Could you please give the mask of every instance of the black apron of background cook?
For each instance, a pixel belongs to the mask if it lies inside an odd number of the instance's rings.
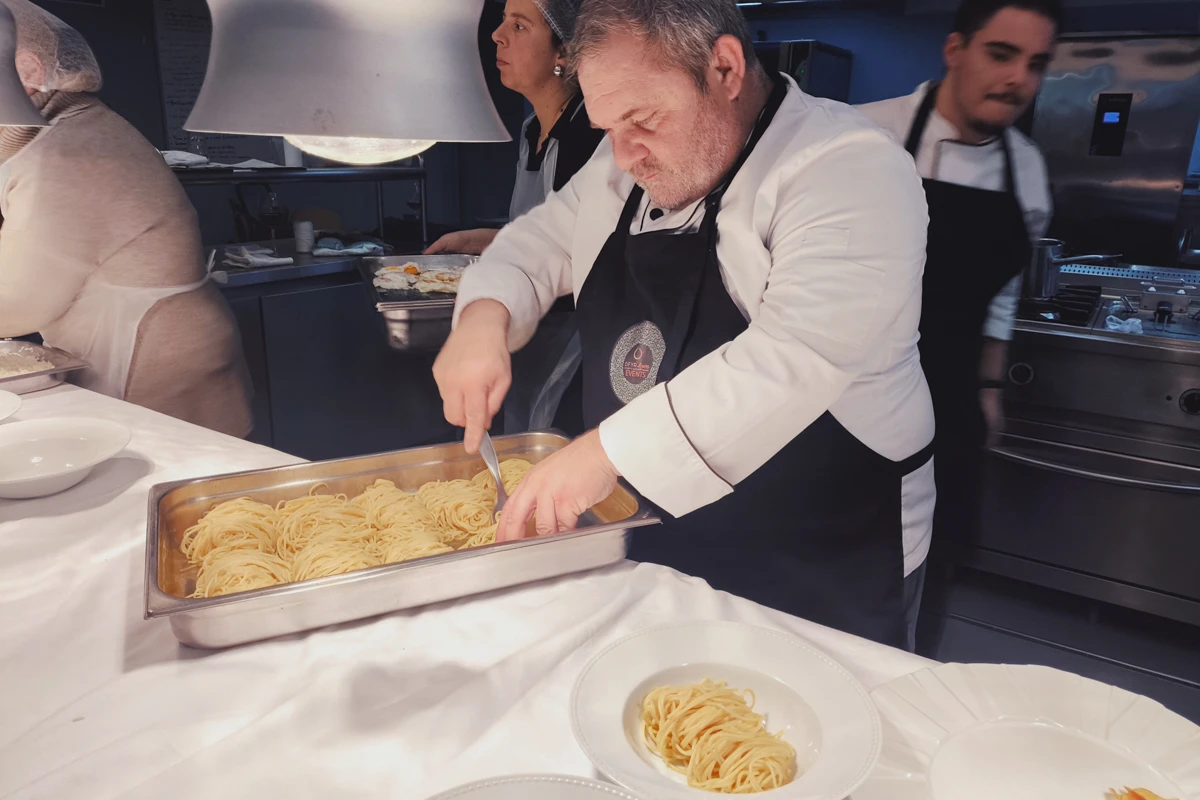
[[[722,499],[676,520],[666,516],[665,525],[632,534],[629,556],[635,560],[656,562],[705,579],[714,587],[814,621],[898,647],[905,645],[901,487],[903,477],[928,462],[932,448],[898,464],[862,445],[828,411]],[[632,396],[670,378],[748,329],[748,323],[724,287],[716,253],[717,219],[724,192],[771,122],[786,94],[788,84],[780,79],[736,167],[705,201],[704,221],[696,233],[651,232],[630,236],[630,229],[644,192],[634,187],[614,232],[607,240],[581,290],[576,308],[583,348],[584,420],[590,429],[621,408]]]
[[[938,556],[953,560],[965,554],[974,544],[978,532],[986,428],[979,399],[983,330],[991,300],[1029,264],[1032,252],[1022,209],[1016,197],[1011,154],[1006,134],[1001,136],[1007,181],[1003,191],[985,190],[928,179],[923,180],[930,216],[920,329],[920,346],[923,367],[932,393],[936,422],[935,469],[938,494],[931,548]],[[938,84],[929,88],[910,129],[905,149],[916,158],[925,128],[937,101]]]
[[[931,655],[938,651],[944,631],[948,574],[953,565],[964,558],[977,541],[980,522],[986,428],[980,403],[980,369],[984,326],[992,299],[1029,264],[1032,252],[1023,212],[1016,196],[1010,147],[1005,133],[1001,138],[1005,161],[1005,190],[993,191],[924,179],[930,219],[919,339],[922,363],[932,395],[936,421],[935,462],[937,501],[918,631],[918,652]],[[905,149],[917,159],[923,134],[936,103],[938,84],[930,86],[911,126]]]

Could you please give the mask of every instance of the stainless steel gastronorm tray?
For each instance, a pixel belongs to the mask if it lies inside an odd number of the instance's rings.
[[[415,255],[411,256],[373,257],[360,259],[360,272],[367,285],[373,304],[383,316],[387,326],[390,346],[394,349],[407,352],[436,352],[449,336],[456,294],[430,294],[413,291],[381,291],[374,284],[374,277],[380,269],[390,266],[401,266],[411,262],[423,268],[467,267],[478,259],[474,256],[460,255],[440,255],[432,256]]]
[[[482,458],[467,455],[461,444],[453,443],[335,461],[313,463],[157,485],[150,490],[147,522],[145,618],[169,617],[175,637],[187,645],[210,648],[225,647],[434,603],[603,566],[624,559],[626,530],[658,522],[644,501],[625,483],[579,520],[581,527],[574,533],[475,548],[329,577],[214,598],[194,599],[195,569],[178,549],[184,532],[215,504],[246,495],[270,504],[305,495],[317,483],[327,484],[331,492],[355,495],[382,477],[411,492],[428,481],[468,478],[485,469]],[[541,432],[495,438],[500,459],[521,458],[537,462],[570,442],[557,433]]]
[[[65,379],[68,373],[87,368],[90,364],[60,349],[21,341],[0,340],[0,354],[12,353],[40,358],[51,364],[51,367],[40,371],[0,379],[0,390],[21,394],[25,394],[51,388],[62,383]]]

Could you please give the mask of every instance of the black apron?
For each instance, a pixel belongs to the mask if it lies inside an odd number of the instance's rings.
[[[978,538],[986,429],[981,407],[979,373],[984,327],[991,300],[1030,263],[1032,251],[1023,212],[1016,196],[1011,154],[1007,136],[1001,136],[1007,181],[1003,191],[983,190],[929,179],[923,180],[930,216],[920,329],[920,347],[923,366],[932,395],[936,418],[935,465],[937,497],[930,564],[952,563],[967,553]],[[909,131],[905,149],[916,159],[923,134],[936,103],[938,84],[930,86]]]
[[[853,437],[828,411],[724,498],[676,520],[665,514],[665,525],[631,535],[629,558],[663,564],[704,579],[713,586],[804,618],[898,647],[905,646],[901,488],[903,477],[929,461],[932,447],[901,463],[882,457]],[[769,101],[737,165],[718,188],[704,200],[704,220],[696,233],[652,232],[631,236],[629,232],[644,192],[636,186],[581,290],[576,311],[582,339],[584,415],[588,428],[594,427],[637,395],[666,380],[744,332],[749,325],[724,287],[716,253],[717,219],[724,192],[773,119],[787,92],[787,83],[778,79]]]

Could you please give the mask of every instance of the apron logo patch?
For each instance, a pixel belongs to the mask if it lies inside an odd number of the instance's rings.
[[[665,340],[660,330],[653,322],[645,321],[630,328],[619,338],[613,348],[610,363],[610,382],[616,397],[626,404],[655,386],[665,350]]]
[[[630,383],[636,385],[643,383],[649,376],[654,363],[653,355],[645,344],[639,344],[634,346],[626,357],[624,367],[624,377]]]

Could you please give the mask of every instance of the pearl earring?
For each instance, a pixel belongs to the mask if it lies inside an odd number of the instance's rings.
[[[553,69],[553,74],[559,78],[563,77],[565,71],[562,65],[556,64]]]

